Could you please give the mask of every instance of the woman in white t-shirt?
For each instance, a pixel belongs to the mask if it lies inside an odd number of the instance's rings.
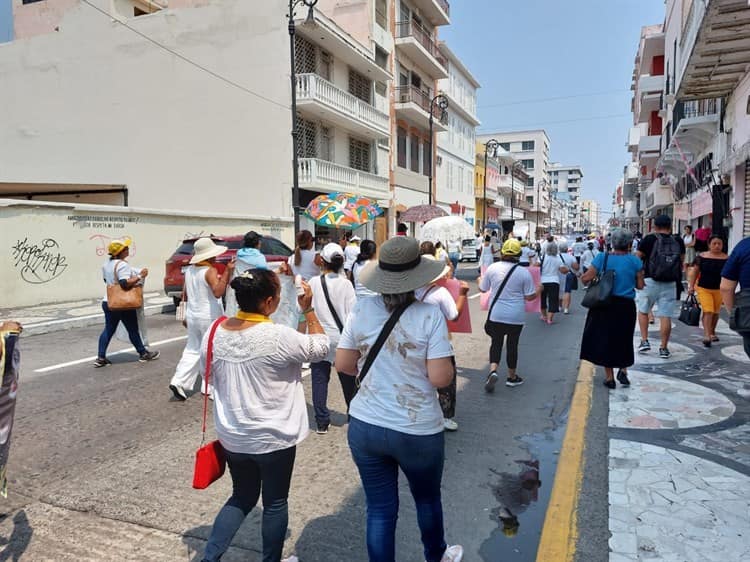
[[[527,268],[518,266],[518,261],[522,251],[520,242],[511,238],[504,243],[501,250],[501,260],[489,267],[479,281],[479,290],[483,292],[490,291],[490,308],[485,330],[492,340],[489,356],[490,368],[485,384],[485,392],[492,393],[498,380],[497,369],[499,365],[504,342],[507,337],[507,346],[506,359],[508,370],[506,386],[513,387],[521,385],[524,379],[517,374],[518,348],[520,337],[525,321],[525,301],[537,299],[541,291],[535,289],[533,277]],[[497,296],[501,287],[503,291]]]
[[[553,241],[547,243],[544,250],[544,254],[541,259],[540,278],[542,290],[541,311],[541,320],[551,325],[555,313],[559,312],[560,298],[560,273],[566,274],[569,270],[563,258],[561,258],[557,244]]]
[[[309,283],[313,296],[312,304],[331,343],[329,357],[311,364],[312,398],[317,429],[317,434],[327,434],[330,423],[330,414],[327,404],[328,390],[331,368],[335,358],[336,349],[344,323],[356,301],[356,295],[351,282],[341,274],[345,259],[344,251],[337,243],[329,243],[323,249],[320,255],[322,260],[322,275],[310,279]],[[338,372],[347,408],[356,393],[356,386],[352,376]]]
[[[441,274],[445,265],[420,255],[418,242],[412,237],[396,237],[385,242],[381,248],[378,262],[369,265],[360,273],[363,284],[381,296],[358,300],[345,325],[336,356],[336,369],[354,375],[360,370],[389,317],[396,311],[401,314],[385,344],[374,359],[351,405],[348,439],[353,459],[358,468],[367,500],[367,546],[370,560],[396,560],[395,539],[399,492],[397,466],[405,474],[415,501],[426,562],[460,561],[464,550],[458,545],[447,547],[444,537],[441,486],[444,458],[444,434],[443,417],[435,389],[448,386],[455,375],[451,359],[453,354],[444,317],[438,307],[415,301],[414,291],[430,282]]]
[[[358,299],[377,295],[378,294],[368,289],[361,283],[360,274],[364,267],[376,258],[377,246],[375,242],[366,238],[360,245],[360,251],[352,267],[352,281],[354,285],[355,293]]]
[[[210,377],[214,387],[214,420],[217,435],[225,452],[233,486],[232,495],[217,515],[202,560],[218,561],[227,549],[237,531],[262,494],[263,507],[262,530],[262,560],[281,560],[288,523],[288,497],[297,446],[308,434],[308,419],[301,377],[301,363],[324,360],[329,354],[329,341],[311,305],[312,293],[308,285],[303,283],[304,293],[297,300],[306,317],[309,334],[302,334],[286,326],[274,324],[269,317],[279,306],[281,285],[274,271],[256,269],[245,272],[231,281],[240,310],[234,317],[221,321],[215,332]],[[201,344],[201,368],[206,369],[208,334]],[[298,561],[293,555],[286,562]]]
[[[450,292],[446,288],[436,284],[438,280],[450,275],[450,267],[446,266],[439,278],[432,283],[415,291],[415,297],[418,301],[438,306],[447,321],[455,321],[458,317],[466,303],[466,297],[470,288],[466,282],[460,281],[460,293],[457,300],[454,300]],[[455,415],[456,395],[456,378],[454,374],[453,380],[449,386],[438,389],[438,397],[443,414],[445,430],[454,431],[458,430],[458,424],[454,419]],[[455,355],[451,359],[455,369]],[[430,254],[423,254],[429,258],[434,259]]]
[[[294,275],[300,275],[304,281],[308,281],[312,278],[320,274],[320,262],[319,257],[313,248],[313,237],[311,232],[307,230],[301,230],[296,237],[296,244],[294,252],[288,259],[288,263]]]

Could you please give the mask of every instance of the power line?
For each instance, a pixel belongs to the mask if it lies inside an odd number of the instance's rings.
[[[587,117],[554,121],[541,122],[529,124],[503,124],[502,126],[492,127],[481,127],[479,131],[486,130],[490,130],[494,131],[533,127],[538,126],[544,126],[556,124],[560,124],[591,121],[612,119],[632,116],[631,112],[630,113],[617,114],[601,116]]]
[[[234,81],[194,61],[161,43],[140,31],[132,27],[125,22],[106,11],[93,4],[88,0],[80,0],[85,4],[102,14],[110,18],[129,30],[156,46],[168,52],[183,61],[205,72],[213,77],[257,98],[287,110],[291,108],[290,107],[249,89]]]
[[[632,90],[626,89],[619,89],[600,92],[594,92],[562,96],[543,98],[538,98],[527,100],[520,100],[490,104],[479,105],[478,108],[500,107],[526,104],[541,103],[545,102],[580,98],[601,96],[619,93],[629,92]]]

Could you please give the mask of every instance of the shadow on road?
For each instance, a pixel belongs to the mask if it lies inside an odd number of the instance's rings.
[[[20,510],[13,516],[13,529],[9,538],[0,537],[0,545],[5,546],[0,553],[0,562],[3,562],[11,560],[15,562],[19,560],[28,547],[33,534],[33,530],[29,523],[25,510]],[[7,515],[0,519],[1,522]]]

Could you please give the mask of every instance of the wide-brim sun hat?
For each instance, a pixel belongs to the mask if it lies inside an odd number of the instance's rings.
[[[360,281],[365,287],[380,294],[398,294],[410,292],[429,284],[440,277],[445,267],[444,263],[429,259],[419,254],[419,243],[416,239],[411,237],[402,236],[389,239],[381,247],[378,260],[369,263],[361,270]]]
[[[217,257],[227,251],[228,247],[215,244],[213,240],[209,238],[199,238],[194,244],[194,254],[189,263],[192,265],[209,259]]]
[[[440,274],[430,282],[433,283],[446,276],[451,272],[451,266],[446,263],[443,269]],[[428,259],[435,261],[437,257],[427,254],[422,256]]]

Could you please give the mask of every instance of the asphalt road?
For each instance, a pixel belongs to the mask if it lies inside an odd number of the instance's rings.
[[[94,370],[89,361],[54,367],[94,356],[99,328],[85,328],[22,338],[22,376],[9,465],[10,497],[2,503],[0,530],[0,560],[198,560],[215,515],[230,492],[230,480],[226,477],[204,492],[191,489],[193,454],[199,443],[202,400],[197,396],[184,403],[173,402],[167,386],[183,347],[184,330],[168,315],[148,317],[149,341],[168,341],[155,347],[163,353],[158,361],[140,365],[132,352],[112,356],[113,366]],[[447,435],[443,498],[448,542],[464,544],[466,562],[534,561],[578,364],[578,349],[584,316],[580,306],[548,327],[530,313],[521,340],[519,373],[527,382],[516,389],[498,385],[494,396],[483,393],[489,339],[483,333],[484,314],[477,299],[470,300],[474,333],[454,336],[459,368],[457,418],[459,431]],[[299,447],[290,500],[290,522],[285,554],[297,553],[302,562],[366,561],[364,496],[347,447],[343,399],[334,376],[329,403],[336,413],[328,436],[312,435]],[[397,540],[397,560],[423,560],[413,503],[402,479],[402,498]],[[252,511],[224,560],[260,560],[259,510]],[[461,278],[476,279],[476,266],[462,263]],[[309,401],[309,379],[304,379]]]

